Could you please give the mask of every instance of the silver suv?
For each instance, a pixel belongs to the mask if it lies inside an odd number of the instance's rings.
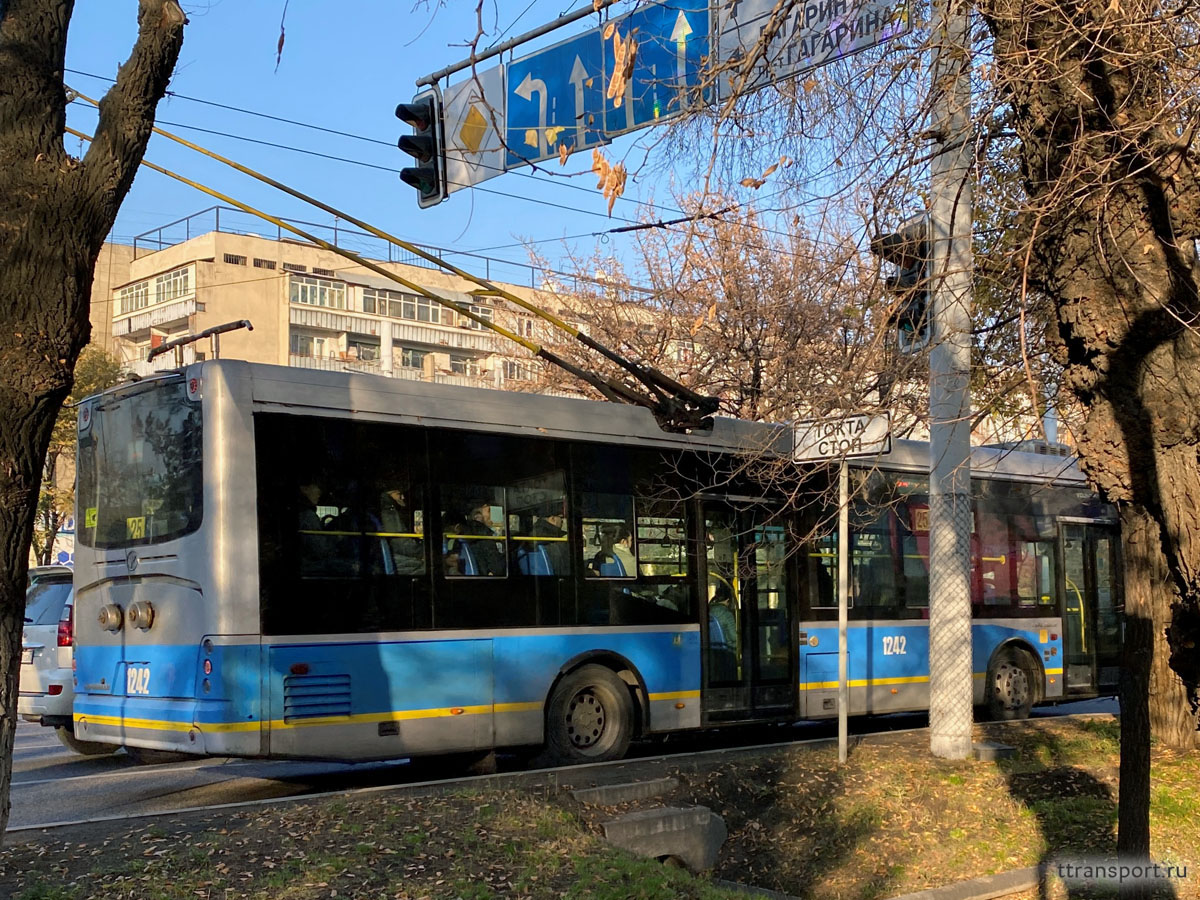
[[[73,730],[73,687],[74,613],[71,569],[58,566],[59,572],[42,571],[27,592],[24,622],[18,702],[18,713],[23,719],[54,728],[61,742],[70,749],[81,754],[94,755],[112,753],[116,746],[79,740]]]

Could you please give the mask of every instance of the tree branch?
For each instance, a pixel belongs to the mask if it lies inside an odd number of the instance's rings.
[[[184,26],[188,20],[176,0],[139,0],[138,37],[129,58],[119,69],[116,82],[100,103],[99,120],[94,139],[84,159],[83,176],[87,186],[85,202],[105,205],[118,204],[127,192],[142,158],[152,129],[157,104],[164,94],[182,46]],[[110,221],[116,209],[98,208],[102,221]]]

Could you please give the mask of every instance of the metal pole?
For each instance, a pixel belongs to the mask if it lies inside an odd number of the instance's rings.
[[[849,513],[849,481],[847,460],[843,456],[839,468],[839,523],[838,552],[838,742],[839,763],[847,762],[849,689],[848,674],[848,615],[851,549],[850,544]]]
[[[932,319],[933,331],[930,368],[930,746],[935,757],[963,759],[971,755],[972,701],[970,558],[970,406],[969,381],[972,292],[972,150],[970,124],[969,0],[940,0],[934,6],[935,46],[932,66],[933,128],[936,150],[931,163]]]
[[[418,79],[416,83],[418,88],[435,84],[443,78],[498,55],[521,44],[591,15],[596,14],[619,1],[617,0],[602,0],[597,4],[589,4],[577,11],[565,14],[554,20],[523,33],[477,53],[466,59]]]

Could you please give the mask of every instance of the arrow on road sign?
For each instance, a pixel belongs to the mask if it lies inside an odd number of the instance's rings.
[[[531,129],[527,129],[524,140],[527,145],[534,147],[540,157],[546,156],[548,152],[546,141],[547,117],[547,87],[545,81],[541,79],[533,78],[532,73],[528,73],[514,92],[526,101],[531,101],[534,93],[539,93],[538,114],[538,126],[532,140],[530,134]]]
[[[687,87],[686,75],[687,55],[687,39],[694,32],[685,13],[680,9],[670,39],[676,43],[676,83],[680,92],[680,107],[686,107]]]

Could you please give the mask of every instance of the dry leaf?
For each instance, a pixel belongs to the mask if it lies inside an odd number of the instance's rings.
[[[566,144],[560,143],[558,146],[558,154],[560,165],[565,167],[569,156],[570,152]]]
[[[615,23],[611,22],[605,27],[602,36],[602,40],[607,40],[611,38],[615,30]]]
[[[603,0],[593,0],[593,10],[598,13],[601,11],[603,4]]]

